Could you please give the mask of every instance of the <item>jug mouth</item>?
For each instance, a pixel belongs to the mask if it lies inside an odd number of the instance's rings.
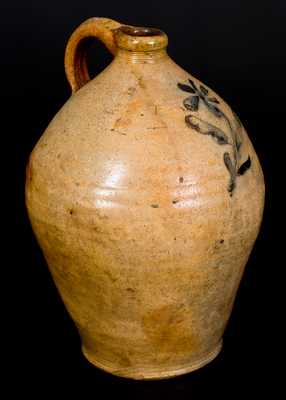
[[[168,42],[168,38],[166,34],[161,30],[156,28],[142,27],[138,27],[123,25],[114,31],[114,35],[116,44],[118,48],[123,49],[130,51],[141,51],[146,52],[163,49],[167,47]]]

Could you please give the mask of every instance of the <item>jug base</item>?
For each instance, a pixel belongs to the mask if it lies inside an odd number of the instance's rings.
[[[89,353],[82,345],[82,350],[83,354],[88,361],[95,366],[107,372],[117,376],[128,378],[136,380],[155,380],[166,379],[181,375],[186,374],[199,369],[209,363],[217,357],[220,352],[222,348],[222,339],[215,348],[196,361],[189,364],[182,365],[177,368],[163,369],[158,368],[158,369],[149,370],[148,368],[141,368],[127,367],[118,369],[110,364],[108,365],[104,362],[100,361]]]

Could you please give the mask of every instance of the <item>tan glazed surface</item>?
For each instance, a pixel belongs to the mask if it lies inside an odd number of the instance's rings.
[[[65,64],[67,76],[73,91],[70,98],[54,118],[33,150],[27,167],[26,202],[32,226],[60,294],[81,335],[83,353],[91,363],[114,374],[136,379],[159,379],[190,372],[210,362],[220,351],[223,335],[246,263],[259,230],[264,205],[264,182],[260,165],[249,138],[238,118],[219,96],[177,65],[166,53],[167,35],[156,29],[124,27],[119,23],[103,18],[92,18],[80,26],[73,34],[67,46]],[[85,58],[85,40],[88,36],[100,38],[115,56],[113,62],[93,80],[89,80]]]

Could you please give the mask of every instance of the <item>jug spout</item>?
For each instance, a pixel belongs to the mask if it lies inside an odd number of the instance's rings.
[[[141,27],[125,26],[123,25],[114,31],[115,42],[118,48],[130,51],[147,52],[165,49],[168,43],[168,37],[164,32],[159,29],[153,28]]]

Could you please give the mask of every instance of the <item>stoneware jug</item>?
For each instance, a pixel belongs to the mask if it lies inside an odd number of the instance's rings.
[[[160,379],[183,374],[199,368],[213,360],[221,349],[223,335],[244,269],[260,227],[264,202],[264,179],[258,159],[245,130],[237,116],[219,95],[177,65],[166,53],[168,38],[160,29],[127,26],[106,18],[91,18],[76,28],[67,45],[65,59],[66,75],[72,89],[71,97],[53,119],[32,152],[27,166],[26,189],[26,202],[31,224],[63,301],[79,331],[84,355],[94,365],[116,375],[137,379]],[[91,36],[101,40],[115,57],[109,66],[90,81],[86,61],[86,43]]]

